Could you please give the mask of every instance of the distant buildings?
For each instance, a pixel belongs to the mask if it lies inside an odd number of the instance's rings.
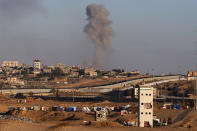
[[[44,68],[43,69],[43,73],[52,73],[52,68],[46,67]]]
[[[189,71],[187,74],[188,80],[193,80],[195,76],[196,78],[197,76],[197,71]]]
[[[189,77],[197,77],[197,71],[189,71],[187,75]]]
[[[25,84],[23,80],[21,80],[16,77],[8,77],[7,79],[7,83],[11,85],[24,85]]]
[[[75,71],[71,71],[71,72],[69,76],[73,78],[75,77],[79,77],[79,72]]]
[[[66,66],[66,65],[62,63],[56,63],[56,67],[61,69],[62,71]]]
[[[129,72],[131,75],[140,75],[140,71],[136,70]]]
[[[17,61],[3,61],[1,66],[4,67],[18,67],[19,66],[19,62]]]
[[[84,69],[84,73],[86,76],[95,77],[97,76],[97,73],[93,67],[85,67]]]
[[[54,80],[56,83],[61,84],[68,84],[68,78],[66,77],[55,77]]]
[[[33,65],[34,63],[34,69],[36,70],[40,70],[41,68],[41,64],[40,60],[36,59],[35,58]]]
[[[41,64],[40,60],[36,59],[35,58],[33,65],[34,69],[33,73],[35,74],[33,75],[37,75],[41,73]]]
[[[141,127],[153,127],[153,87],[144,86],[140,86],[138,89],[138,98],[139,96],[138,103],[138,126]]]

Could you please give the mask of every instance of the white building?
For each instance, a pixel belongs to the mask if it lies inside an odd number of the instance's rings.
[[[138,126],[141,127],[153,127],[153,87],[144,86],[140,86],[138,90],[138,99],[139,97],[138,102]]]
[[[66,65],[62,63],[58,63],[60,62],[56,63],[56,67],[60,68],[62,71],[66,66]]]
[[[15,67],[19,66],[19,62],[17,61],[3,61],[1,66],[4,67]]]
[[[91,77],[96,77],[97,75],[97,73],[94,68],[90,67],[85,67],[84,70],[84,74]]]
[[[24,81],[19,79],[16,77],[8,77],[7,80],[8,84],[13,85],[24,85],[26,83]]]
[[[40,70],[41,68],[41,64],[40,60],[36,59],[34,61],[34,69],[36,70]]]
[[[158,94],[158,92],[157,88],[153,88],[153,98],[157,98]],[[138,96],[138,91],[139,93],[138,88],[139,87],[135,87],[134,90],[134,98],[136,98],[137,100]]]

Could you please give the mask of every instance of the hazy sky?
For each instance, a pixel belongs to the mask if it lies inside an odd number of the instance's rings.
[[[87,37],[83,30],[84,26],[87,24],[86,7],[90,3],[103,4],[110,12],[110,17],[109,19],[113,21],[112,27],[115,33],[111,40],[111,50],[104,55],[103,64],[104,67],[109,69],[114,68],[123,68],[128,71],[138,69],[143,72],[152,71],[159,73],[162,72],[185,72],[189,69],[195,69],[197,64],[196,58],[197,54],[197,0],[0,0],[0,52],[1,60],[17,60],[21,63],[32,64],[33,59],[37,58],[41,59],[42,63],[49,65],[55,65],[56,62],[61,62],[68,65],[77,64],[83,65],[84,60],[92,62],[94,47],[92,42]]]

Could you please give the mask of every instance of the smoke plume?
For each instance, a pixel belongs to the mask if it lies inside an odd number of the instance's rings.
[[[84,30],[88,35],[92,41],[93,41],[95,46],[94,61],[94,65],[96,68],[100,68],[102,63],[102,51],[104,51],[110,48],[110,37],[113,33],[112,29],[110,26],[112,23],[113,22],[108,19],[109,13],[104,7],[105,6],[101,5],[91,4],[92,5],[88,5],[86,9],[86,13],[88,17],[87,20],[88,20],[88,24],[85,26]]]

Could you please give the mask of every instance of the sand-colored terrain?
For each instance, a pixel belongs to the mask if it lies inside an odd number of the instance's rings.
[[[11,121],[3,120],[5,121],[0,121],[0,131],[102,131],[100,130],[105,131],[196,131],[196,129],[192,129],[178,128],[169,128],[171,127],[163,128],[146,128],[128,127],[92,127],[80,126],[74,125],[76,126],[70,126],[65,123],[59,124],[52,124],[48,123],[38,124],[32,124],[19,122]]]

